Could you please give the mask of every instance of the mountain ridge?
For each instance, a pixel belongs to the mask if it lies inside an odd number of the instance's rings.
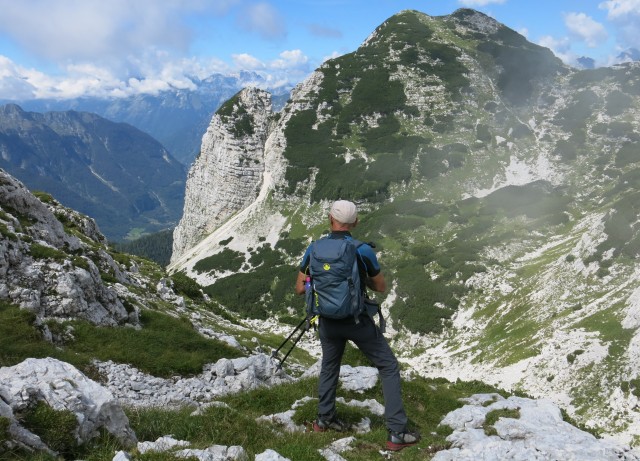
[[[156,139],[179,161],[188,167],[197,156],[199,152],[202,135],[205,131],[213,114],[224,102],[246,86],[256,86],[270,89],[273,94],[274,107],[280,108],[286,100],[291,87],[272,88],[267,80],[258,74],[251,72],[241,72],[235,75],[213,74],[204,78],[190,77],[190,88],[170,88],[157,93],[115,97],[87,97],[61,100],[45,99],[2,101],[2,103],[15,103],[30,111],[43,113],[52,111],[61,112],[69,110],[95,113],[114,122],[125,122],[149,134]]]
[[[95,114],[76,111],[39,113],[23,111],[18,105],[0,106],[0,166],[25,182],[30,188],[51,193],[68,206],[88,214],[97,219],[105,233],[112,239],[121,239],[136,227],[149,231],[172,227],[178,218],[183,202],[185,170],[155,139],[128,124],[111,122]]]
[[[392,341],[405,361],[429,376],[477,376],[560,401],[573,417],[611,436],[637,442],[636,377],[640,372],[633,359],[638,329],[622,319],[633,317],[639,230],[636,220],[637,132],[632,122],[639,112],[640,67],[634,63],[592,70],[569,69],[548,50],[528,42],[523,36],[481,13],[463,8],[448,16],[431,17],[418,12],[401,12],[380,25],[355,52],[327,61],[293,91],[290,102],[276,117],[265,143],[264,199],[254,202],[207,236],[169,270],[184,271],[204,286],[205,292],[233,311],[258,318],[283,315],[298,303],[290,291],[296,262],[309,240],[322,236],[328,203],[337,198],[356,200],[362,212],[357,237],[377,242],[381,261],[389,274],[391,290],[381,301],[395,332]],[[239,300],[228,294],[241,287],[250,287]],[[599,376],[607,376],[607,386],[599,385]],[[563,345],[568,337],[576,344]]]

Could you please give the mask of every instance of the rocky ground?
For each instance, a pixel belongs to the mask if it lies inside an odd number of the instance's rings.
[[[0,368],[0,416],[10,419],[9,431],[16,445],[54,453],[35,435],[21,425],[13,415],[34,401],[45,400],[52,408],[71,410],[79,422],[76,436],[82,443],[95,435],[103,427],[118,438],[123,444],[140,453],[151,451],[172,451],[176,457],[195,457],[201,461],[224,460],[248,460],[248,455],[242,447],[214,445],[205,449],[192,449],[188,441],[177,440],[168,435],[153,441],[138,441],[129,424],[122,406],[193,405],[195,414],[212,405],[226,405],[215,400],[218,396],[262,386],[272,386],[294,379],[277,369],[266,355],[231,360],[223,359],[206,367],[201,375],[188,379],[166,380],[147,375],[130,367],[107,362],[98,364],[100,372],[107,377],[107,384],[103,386],[88,378],[72,366],[54,359],[29,359],[13,367]],[[448,438],[451,447],[436,454],[433,459],[439,461],[468,460],[542,460],[557,459],[581,461],[588,460],[640,460],[640,454],[611,440],[599,439],[563,421],[560,409],[550,401],[511,397],[507,399],[495,394],[469,396],[463,407],[448,414],[441,422],[455,430]],[[342,366],[341,385],[355,391],[371,388],[377,382],[377,371],[373,368]],[[297,406],[305,403],[305,398],[283,412],[258,418],[282,431],[301,432],[307,430],[293,421]],[[321,455],[329,461],[338,461],[344,459],[339,453],[353,449],[354,436],[337,440],[322,450]],[[384,406],[373,399],[345,401],[341,400],[344,404],[368,408],[372,415],[383,416]],[[267,450],[254,458],[263,461],[286,460],[273,450]],[[370,430],[368,417],[350,429],[357,434]],[[115,454],[113,461],[132,460],[130,452],[122,451]],[[304,377],[319,372],[317,363]],[[492,414],[502,415],[494,420],[490,418]]]

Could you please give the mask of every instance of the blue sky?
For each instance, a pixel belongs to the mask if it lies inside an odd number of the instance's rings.
[[[0,0],[0,99],[91,96],[116,97],[143,92],[154,93],[170,87],[190,88],[190,76],[204,77],[216,72],[229,74],[244,70],[256,71],[268,78],[273,85],[298,83],[328,58],[354,51],[379,24],[400,10],[413,9],[434,16],[447,15],[462,7],[474,8],[489,15],[538,44],[548,47],[567,64],[576,65],[578,56],[590,56],[599,66],[615,64],[621,50],[640,47],[640,0],[269,0]]]

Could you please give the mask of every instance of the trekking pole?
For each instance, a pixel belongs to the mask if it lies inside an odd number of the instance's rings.
[[[287,337],[280,345],[277,349],[272,352],[272,358],[276,358],[277,354],[291,338],[295,333],[299,329],[302,327],[303,323],[305,323],[307,319],[306,316],[298,325]]]
[[[291,346],[286,353],[282,359],[280,359],[279,363],[276,367],[277,370],[281,370],[284,363],[297,344],[300,340],[304,333],[310,329],[311,325],[315,323],[318,317],[319,316],[314,316],[313,318],[305,317],[296,328],[285,340],[277,350],[272,353],[272,358],[276,358],[278,352],[284,345],[293,335],[299,329],[305,324],[304,328],[302,328],[297,337],[293,341]]]

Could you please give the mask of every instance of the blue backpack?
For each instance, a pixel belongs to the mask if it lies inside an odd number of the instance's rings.
[[[310,314],[335,319],[342,319],[353,316],[358,324],[360,314],[364,311],[364,295],[361,285],[360,274],[357,262],[357,248],[364,243],[351,239],[340,239],[324,238],[311,243],[309,264],[308,268],[312,286],[306,293],[306,303]]]

